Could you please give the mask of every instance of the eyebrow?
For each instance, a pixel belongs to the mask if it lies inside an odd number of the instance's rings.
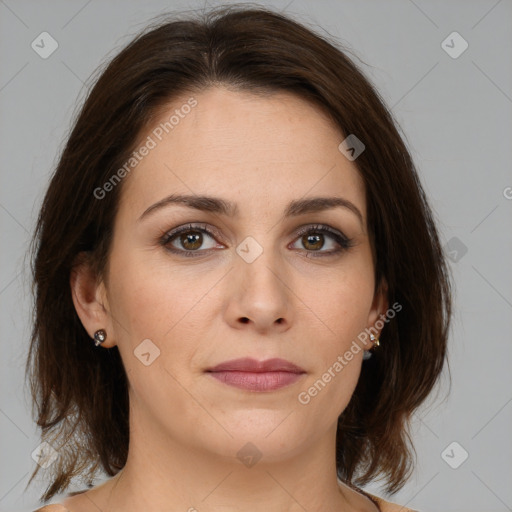
[[[163,208],[173,205],[180,205],[201,211],[213,213],[231,217],[238,216],[238,205],[217,197],[201,195],[171,194],[147,208],[138,219],[140,221],[152,213]],[[283,213],[283,217],[293,217],[305,214],[318,212],[340,207],[345,208],[353,212],[358,218],[363,226],[364,224],[363,217],[359,209],[350,201],[341,197],[331,196],[333,197],[316,197],[297,200],[293,200],[288,204]]]

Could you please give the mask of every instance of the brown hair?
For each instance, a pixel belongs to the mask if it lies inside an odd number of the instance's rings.
[[[403,310],[382,329],[380,349],[364,364],[352,399],[339,418],[336,451],[338,477],[349,484],[363,485],[382,474],[386,479],[389,494],[401,489],[412,472],[412,445],[408,429],[413,411],[425,400],[436,384],[445,363],[452,305],[450,277],[433,217],[411,157],[383,100],[357,66],[331,41],[290,18],[267,9],[233,5],[184,19],[174,17],[148,26],[111,61],[92,87],[77,117],[43,201],[33,238],[34,322],[26,369],[42,435],[60,454],[48,471],[52,474],[42,500],[48,500],[68,487],[77,475],[90,481],[100,468],[112,477],[124,467],[127,457],[129,436],[127,379],[117,347],[98,352],[75,311],[70,290],[70,274],[77,257],[86,254],[101,277],[107,263],[114,219],[123,183],[113,188],[107,200],[96,200],[93,191],[104,184],[128,159],[144,130],[178,94],[200,91],[218,84],[237,90],[294,93],[326,112],[345,135],[354,134],[367,146],[355,162],[366,186],[368,228],[375,257],[376,290],[386,278],[389,304],[399,303]],[[39,470],[37,466],[28,485]]]

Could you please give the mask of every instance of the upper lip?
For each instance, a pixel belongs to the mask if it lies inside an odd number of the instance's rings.
[[[298,366],[290,362],[283,359],[277,358],[268,359],[263,361],[259,361],[251,358],[242,358],[226,361],[208,369],[206,371],[210,372],[233,371],[241,371],[257,373],[270,372],[275,372],[280,371],[294,373],[303,373],[306,371]]]

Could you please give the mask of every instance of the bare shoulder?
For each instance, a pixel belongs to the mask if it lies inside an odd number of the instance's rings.
[[[70,512],[66,507],[60,504],[50,504],[36,510],[33,512]]]
[[[80,493],[71,493],[61,498],[59,503],[50,504],[36,510],[33,512],[81,512],[88,509],[86,506],[84,509],[84,505],[80,499]]]
[[[382,512],[420,512],[401,505],[387,501],[379,497],[372,494],[367,493],[378,505]]]

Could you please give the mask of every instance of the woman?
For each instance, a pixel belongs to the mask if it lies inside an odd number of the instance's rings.
[[[451,284],[432,214],[410,156],[392,118],[375,89],[340,49],[296,22],[266,9],[233,6],[212,11],[202,19],[172,19],[148,28],[115,57],[96,82],[78,116],[43,203],[34,238],[35,321],[27,366],[44,443],[41,457],[49,483],[42,502],[68,489],[75,477],[90,487],[39,510],[80,512],[153,510],[380,511],[410,510],[359,489],[381,475],[391,495],[404,486],[414,467],[408,430],[411,415],[432,391],[444,366],[451,311]],[[112,478],[94,487],[91,482],[99,469]]]

